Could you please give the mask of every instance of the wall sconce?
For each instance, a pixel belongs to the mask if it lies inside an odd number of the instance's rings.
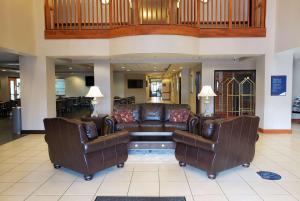
[[[109,4],[109,0],[101,0],[102,4]]]

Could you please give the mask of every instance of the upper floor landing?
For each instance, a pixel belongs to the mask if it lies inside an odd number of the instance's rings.
[[[45,39],[90,39],[111,38],[125,36],[144,35],[155,34],[178,35],[200,37],[266,37],[266,0],[45,0]]]

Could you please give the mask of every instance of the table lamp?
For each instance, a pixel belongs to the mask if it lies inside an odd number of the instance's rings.
[[[91,102],[91,103],[93,107],[93,111],[91,115],[91,117],[97,117],[98,115],[97,111],[96,110],[96,106],[98,103],[97,98],[104,97],[100,90],[98,86],[93,86],[91,87],[90,88],[88,94],[87,93],[86,97],[90,97],[93,98]]]
[[[212,114],[210,111],[210,98],[216,96],[217,96],[212,89],[212,87],[208,85],[205,86],[204,85],[200,93],[198,95],[199,100],[201,96],[202,97],[205,97],[205,102],[204,100],[205,107],[205,111],[204,115],[205,117],[209,117],[213,115]]]

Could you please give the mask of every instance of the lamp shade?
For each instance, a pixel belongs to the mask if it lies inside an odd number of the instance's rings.
[[[91,97],[95,98],[104,97],[100,90],[98,86],[94,86],[90,87],[88,94],[87,93],[86,97]]]
[[[212,89],[212,87],[208,85],[205,86],[204,85],[201,91],[198,95],[200,97],[210,97],[217,96]]]

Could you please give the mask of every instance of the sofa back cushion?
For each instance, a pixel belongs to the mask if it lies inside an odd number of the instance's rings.
[[[191,112],[187,109],[183,109],[185,108],[181,109],[175,109],[171,110],[170,117],[169,121],[175,123],[187,123],[190,113]]]
[[[133,117],[135,122],[140,122],[141,120],[140,107],[141,109],[140,104],[131,104],[127,105],[118,105],[114,106],[114,111],[113,109],[114,113],[116,111],[128,111],[128,110],[132,111]]]
[[[98,137],[97,127],[95,123],[93,122],[84,122],[82,123],[85,131],[88,138],[88,139],[92,140],[90,139],[94,139]]]
[[[120,111],[115,111],[113,112],[113,116],[119,124],[120,123],[134,123],[135,121],[133,114],[134,113],[130,110],[118,110]]]
[[[203,137],[207,139],[212,139],[213,135],[215,131],[216,125],[215,126],[216,121],[214,120],[207,120],[205,121],[204,121],[201,134],[202,136]]]
[[[142,121],[163,121],[164,115],[164,109],[163,104],[144,104],[140,107],[142,107],[141,112],[141,117]]]
[[[185,109],[190,110],[190,106],[186,104],[165,104],[165,110],[164,121],[170,121],[170,119],[171,111],[175,109]]]

